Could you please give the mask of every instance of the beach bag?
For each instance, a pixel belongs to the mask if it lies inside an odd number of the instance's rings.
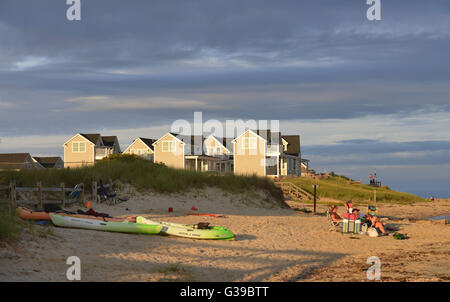
[[[205,222],[201,222],[197,224],[197,229],[208,229],[209,227],[209,225],[210,223]]]
[[[361,232],[364,234],[366,234],[368,231],[369,227],[367,223],[363,223],[365,224],[362,224],[361,228]]]
[[[372,228],[369,228],[367,232],[370,237],[377,237],[379,236],[378,232],[375,228],[371,227]]]

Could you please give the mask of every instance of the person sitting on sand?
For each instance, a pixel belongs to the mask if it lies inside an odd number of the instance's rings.
[[[343,219],[337,212],[337,207],[336,205],[332,205],[330,208],[330,216],[333,222],[342,222],[343,220]]]
[[[378,230],[383,234],[381,235],[386,235],[387,233],[385,230],[385,223],[381,222],[378,217],[370,214],[368,214],[364,217],[366,217],[366,222],[370,223],[369,224],[369,227],[373,227]]]
[[[344,204],[348,212],[349,213],[351,214],[355,211],[353,210],[357,210],[359,213],[359,209],[354,208],[354,204],[352,200],[350,200],[344,203]]]

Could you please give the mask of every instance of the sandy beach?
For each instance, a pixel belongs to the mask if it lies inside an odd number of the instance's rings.
[[[450,229],[447,223],[423,221],[426,217],[450,214],[450,201],[446,200],[410,205],[379,205],[380,215],[390,217],[386,222],[393,228],[408,236],[408,240],[394,240],[392,235],[374,238],[364,235],[349,235],[329,230],[327,217],[294,211],[293,208],[313,207],[295,202],[287,202],[291,207],[282,207],[262,192],[250,192],[242,194],[233,194],[213,188],[183,194],[164,194],[132,192],[130,200],[114,206],[94,203],[94,210],[116,216],[140,215],[154,219],[184,223],[209,222],[213,225],[225,226],[236,234],[235,241],[220,241],[196,240],[156,235],[137,235],[52,227],[51,234],[43,237],[26,233],[20,241],[12,245],[0,243],[0,281],[66,281],[66,259],[70,256],[78,256],[81,260],[81,281],[367,281],[366,271],[369,266],[366,261],[369,256],[378,256],[381,261],[381,281],[450,281]],[[192,206],[198,207],[200,213],[210,213],[225,214],[226,218],[187,216]],[[317,212],[324,213],[326,206],[320,205]],[[174,213],[168,213],[168,207],[173,207]],[[337,211],[342,213],[343,206]],[[77,210],[76,206],[68,209]]]

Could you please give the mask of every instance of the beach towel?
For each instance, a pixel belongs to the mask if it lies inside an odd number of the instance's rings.
[[[347,213],[345,213],[344,216],[344,218],[351,220],[355,220],[359,219],[359,215]]]

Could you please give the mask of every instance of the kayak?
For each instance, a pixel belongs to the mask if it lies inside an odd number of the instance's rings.
[[[50,215],[50,213],[54,213],[56,212],[34,211],[24,207],[17,207],[16,212],[19,217],[25,220],[51,220]],[[57,213],[55,214],[63,215],[80,218],[93,219],[105,221],[112,221],[121,222],[128,218],[119,218],[111,217],[107,218],[99,217],[89,215],[73,214],[61,213]]]
[[[16,212],[20,218],[21,218],[25,220],[50,220],[50,216],[49,213],[42,211],[33,211],[29,209],[22,207],[17,207]]]
[[[190,225],[168,222],[160,221],[156,221],[145,218],[141,216],[136,217],[136,222],[142,224],[158,225],[162,226],[161,234],[171,235],[181,237],[197,239],[215,239],[230,240],[234,239],[235,235],[231,231],[225,227],[215,226],[209,226],[206,228],[199,228],[195,225]]]
[[[74,217],[76,218],[89,219],[104,221],[109,222],[123,222],[126,220],[128,220],[130,222],[136,222],[131,220],[130,221],[131,217],[124,218],[114,217],[105,217],[97,216],[82,214],[75,214],[60,212],[62,213],[56,212],[53,214],[58,214],[58,215]]]
[[[152,224],[146,224],[134,223],[127,220],[123,220],[122,222],[109,220],[86,218],[75,217],[71,215],[50,213],[50,217],[52,221],[56,226],[86,229],[103,231],[118,232],[126,233],[149,234],[157,234],[164,228],[160,225]]]

